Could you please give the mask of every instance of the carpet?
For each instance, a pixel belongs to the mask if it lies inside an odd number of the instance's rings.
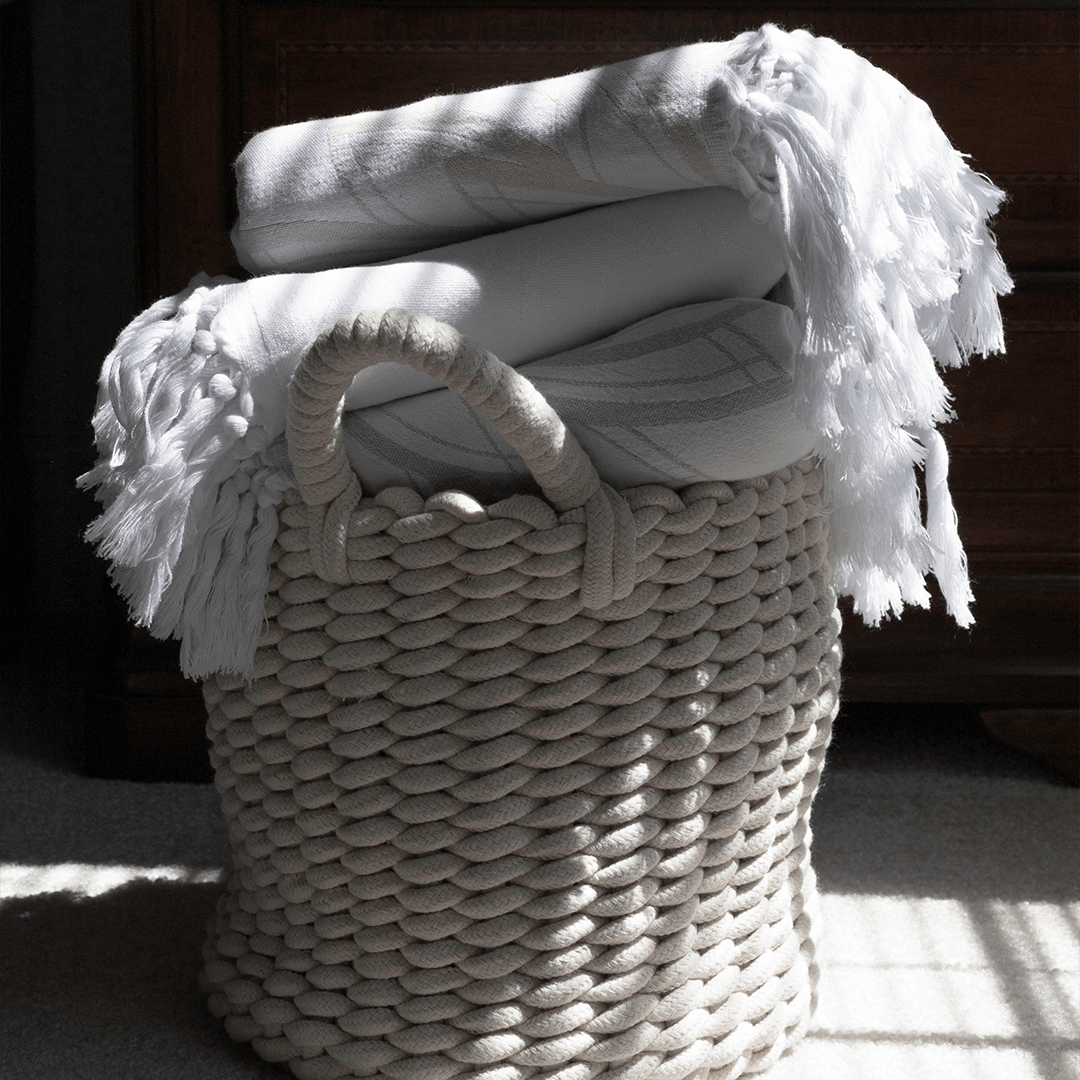
[[[920,706],[907,706],[909,728],[897,728],[906,713],[894,709],[887,721],[842,713],[813,817],[815,864],[822,893],[821,979],[817,1014],[808,1037],[768,1075],[771,1080],[1063,1080],[1079,1076],[1078,972],[1080,968],[1080,835],[1076,788]],[[0,1077],[42,1080],[254,1080],[287,1075],[232,1042],[207,1014],[195,985],[204,928],[222,883],[230,848],[211,785],[97,780],[9,754],[0,764]]]

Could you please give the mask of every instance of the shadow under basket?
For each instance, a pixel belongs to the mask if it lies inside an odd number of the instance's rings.
[[[820,472],[806,460],[762,478],[673,489],[654,485],[622,491],[635,539],[632,588],[599,607],[583,602],[590,532],[585,508],[521,495],[485,507],[459,492],[430,497],[400,487],[357,501],[340,518],[341,570],[327,575],[320,530],[329,513],[301,483],[285,496],[272,555],[264,632],[251,681],[221,674],[205,680],[211,755],[234,850],[234,872],[211,925],[202,980],[211,1010],[232,1036],[304,1080],[371,1075],[404,1080],[682,1080],[721,1080],[764,1070],[805,1033],[813,1008],[816,978],[809,814],[838,705],[839,619],[827,555]]]

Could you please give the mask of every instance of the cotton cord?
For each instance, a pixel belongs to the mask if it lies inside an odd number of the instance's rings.
[[[616,503],[600,488],[589,497],[633,523],[632,549],[614,527],[611,559],[632,561],[634,588],[603,607],[590,607],[585,587],[589,531],[601,512],[521,495],[486,507],[459,491],[424,498],[404,487],[361,498],[346,518],[346,586],[317,573],[312,524],[325,508],[297,489],[284,496],[254,681],[221,674],[205,682],[212,761],[233,840],[235,870],[205,945],[204,990],[230,1035],[303,1078],[382,1076],[403,1080],[592,1080],[723,1080],[766,1068],[807,1030],[816,978],[808,816],[838,702],[839,624],[826,549],[820,473],[807,461],[754,481],[629,489]]]
[[[572,434],[530,382],[489,353],[479,349],[448,324],[393,308],[383,312],[366,312],[340,321],[317,338],[302,360],[292,381],[286,431],[294,474],[307,504],[328,508],[313,515],[312,549],[321,571],[338,575],[325,578],[340,584],[348,583],[344,566],[344,524],[360,496],[359,484],[347,458],[341,428],[343,398],[356,373],[383,361],[405,364],[441,380],[485,416],[521,457],[556,509],[584,508],[587,541],[582,576],[583,595],[589,607],[603,607],[633,591],[635,530],[630,509],[621,495],[601,480],[594,466]]]

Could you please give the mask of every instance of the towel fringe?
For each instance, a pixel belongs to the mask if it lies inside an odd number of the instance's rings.
[[[105,509],[84,534],[112,564],[111,579],[130,606],[132,619],[159,638],[176,637],[183,641],[182,666],[186,675],[197,677],[218,669],[249,675],[262,619],[267,557],[276,529],[275,507],[287,482],[279,471],[263,467],[255,453],[265,439],[246,439],[254,410],[244,374],[223,356],[210,329],[217,307],[213,290],[234,279],[198,274],[183,292],[157,302],[124,330],[102,368],[94,427],[102,460],[76,482],[82,488],[94,488]]]
[[[890,76],[835,42],[800,31],[786,33],[771,24],[735,39],[724,80],[733,99],[732,152],[741,164],[740,184],[754,183],[759,215],[768,212],[788,245],[791,303],[804,329],[799,369],[800,420],[819,435],[823,472],[832,507],[830,549],[836,561],[838,589],[853,596],[855,609],[872,626],[909,604],[929,604],[924,578],[931,571],[939,578],[949,611],[961,626],[971,625],[970,585],[947,483],[947,453],[935,427],[953,416],[947,389],[937,368],[965,364],[970,355],[1005,351],[998,298],[1013,288],[986,222],[1006,196],[985,177],[972,171],[935,122],[927,105]],[[929,513],[922,523],[915,469],[926,460]]]

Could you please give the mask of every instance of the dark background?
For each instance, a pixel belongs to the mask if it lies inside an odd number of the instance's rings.
[[[2,381],[0,396],[3,473],[0,528],[3,567],[3,729],[10,742],[77,766],[86,759],[88,693],[111,652],[108,588],[100,561],[78,537],[95,512],[92,497],[74,491],[74,478],[93,464],[91,419],[99,367],[120,329],[142,308],[136,268],[136,204],[131,3],[121,0],[74,4],[63,0],[12,0],[0,7],[2,52],[2,226],[3,258]]]
[[[470,33],[468,19],[483,3],[322,4],[271,0],[8,0],[1,8],[3,282],[0,536],[3,548],[2,736],[9,747],[97,775],[152,779],[205,778],[198,688],[179,679],[174,649],[130,630],[100,562],[79,536],[96,512],[91,496],[75,491],[74,479],[93,465],[91,421],[98,371],[119,330],[157,296],[175,292],[194,271],[233,272],[226,233],[231,220],[228,165],[250,131],[290,118],[282,88],[281,41],[426,34],[429,41]],[[1031,67],[1015,67],[1016,86],[990,87],[1026,104],[1007,121],[979,103],[989,63],[999,63],[1012,31],[1042,43],[1048,71],[1077,66],[1074,3],[796,3],[781,10],[880,44],[882,66],[928,72],[904,42],[925,39],[922,11],[954,29],[939,61],[956,103],[933,101],[933,78],[917,91],[956,123],[1013,124],[1017,135],[1059,109],[1061,141],[1045,140],[1047,161],[1005,169],[1014,204],[998,235],[1021,289],[1006,307],[1009,359],[981,362],[952,379],[963,421],[945,433],[954,446],[954,488],[977,582],[979,627],[969,636],[949,627],[940,608],[868,634],[848,618],[845,699],[887,712],[907,702],[951,703],[953,718],[1008,708],[1076,708],[1076,161],[1061,166],[1061,147],[1075,147],[1076,80],[1046,94],[1030,82]],[[596,26],[597,41],[676,25],[681,4],[595,0],[589,5],[522,2],[490,7],[492,34],[537,42]],[[293,108],[323,110],[319,97],[333,99],[320,51],[290,52]],[[430,92],[413,57],[404,63],[382,52],[373,108]],[[779,5],[718,3],[695,8],[722,36],[776,17]],[[975,48],[965,51],[955,29],[969,26]]]

